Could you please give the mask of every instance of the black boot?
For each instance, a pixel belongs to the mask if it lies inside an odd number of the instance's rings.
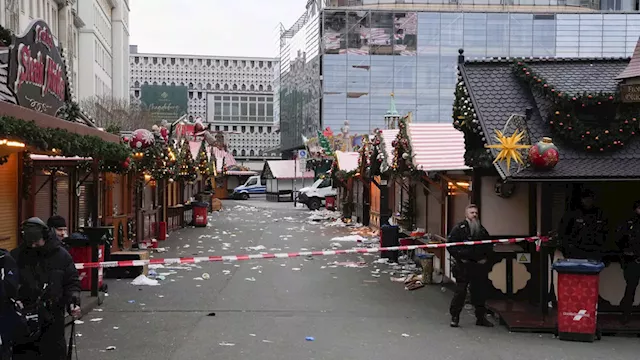
[[[459,316],[452,316],[451,319],[450,326],[455,328],[459,327]]]
[[[489,321],[485,315],[481,315],[483,316],[477,316],[476,326],[490,327],[494,327],[494,324],[490,321]]]

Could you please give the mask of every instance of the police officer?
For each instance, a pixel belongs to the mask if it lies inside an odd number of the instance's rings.
[[[566,258],[601,260],[602,249],[605,244],[607,235],[607,223],[605,218],[601,209],[594,205],[595,197],[593,192],[589,190],[583,190],[580,196],[580,205],[578,209],[569,212],[563,217],[559,226],[558,233],[560,240],[560,249]]]
[[[23,225],[22,230],[23,243],[11,253],[17,264],[20,278],[18,293],[18,299],[23,306],[26,321],[22,336],[18,338],[13,350],[13,360],[39,359],[64,360],[66,356],[65,327],[64,318],[65,309],[76,318],[80,315],[80,283],[78,273],[70,254],[62,247],[60,242],[41,219],[36,217],[28,219]]]
[[[629,321],[631,315],[636,289],[640,279],[640,200],[636,200],[633,205],[633,214],[617,228],[617,244],[620,250],[623,252],[621,262],[623,268],[626,285],[625,293],[620,305],[623,315],[622,322],[625,323]]]
[[[461,312],[464,306],[468,287],[470,288],[471,301],[475,308],[476,325],[490,327],[494,326],[486,317],[486,309],[485,305],[487,288],[485,288],[488,272],[487,258],[492,246],[480,245],[471,246],[455,246],[447,248],[454,259],[452,272],[456,280],[455,293],[450,305],[451,327],[458,327]],[[448,238],[448,242],[460,242],[478,240],[487,240],[489,235],[486,229],[482,226],[478,217],[478,207],[472,204],[465,208],[465,219],[456,225],[451,231]]]

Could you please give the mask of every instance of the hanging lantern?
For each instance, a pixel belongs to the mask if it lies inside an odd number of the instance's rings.
[[[542,140],[537,143],[530,148],[529,147],[528,158],[530,163],[535,169],[540,170],[550,170],[555,167],[559,160],[559,153],[557,147],[552,143],[552,139],[548,137],[543,137]]]
[[[151,131],[144,129],[138,129],[133,132],[131,138],[129,142],[130,147],[134,149],[144,149],[153,145],[155,141],[153,134]]]

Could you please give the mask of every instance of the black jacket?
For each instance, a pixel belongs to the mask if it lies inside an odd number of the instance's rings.
[[[640,215],[634,215],[620,224],[616,230],[616,242],[619,249],[625,253],[632,253],[636,257],[640,257]]]
[[[20,285],[18,291],[18,299],[25,304],[30,304],[41,296],[43,300],[50,303],[53,317],[57,319],[59,317],[64,318],[64,311],[67,306],[73,303],[79,305],[81,290],[79,276],[71,255],[62,247],[61,242],[53,236],[46,241],[44,246],[37,248],[31,248],[23,245],[15,249],[11,253],[18,266],[20,278]],[[41,290],[47,284],[46,291]]]
[[[17,315],[12,300],[16,299],[19,281],[17,266],[14,259],[10,255],[8,251],[0,248],[0,335],[3,343],[7,343],[12,340],[13,331],[17,323]]]
[[[558,231],[560,238],[562,247],[565,251],[573,249],[585,252],[593,253],[597,253],[601,252],[606,242],[607,234],[607,223],[602,211],[598,208],[593,208],[588,210],[578,209],[567,213],[562,219]]]
[[[467,245],[448,247],[448,251],[455,260],[474,261],[478,261],[484,259],[486,259],[492,248],[490,244],[488,245]],[[458,242],[480,240],[488,240],[490,235],[486,229],[480,224],[480,234],[472,237],[468,221],[467,220],[463,220],[454,227],[449,234],[448,239],[448,243]]]

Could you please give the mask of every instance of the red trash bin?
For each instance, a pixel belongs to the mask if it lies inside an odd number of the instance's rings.
[[[70,245],[69,252],[73,259],[74,263],[87,263],[92,262],[92,245],[85,239],[77,238],[65,241]],[[84,291],[91,291],[92,269],[88,268],[80,269],[78,271],[81,284],[81,289]],[[105,258],[105,245],[98,245],[98,262],[104,262]],[[98,270],[98,288],[102,288],[103,284],[103,269],[101,266]]]
[[[206,227],[208,222],[207,216],[208,214],[208,210],[209,204],[205,202],[192,202],[193,214],[193,219],[192,217],[193,226],[200,227]]]
[[[330,195],[325,197],[325,208],[328,210],[335,210],[335,204],[336,196],[332,195]]]
[[[553,264],[553,269],[558,272],[558,337],[562,340],[593,342],[595,338],[599,335],[597,325],[597,306],[599,294],[599,274],[605,266],[602,262],[580,259],[562,259]]]

